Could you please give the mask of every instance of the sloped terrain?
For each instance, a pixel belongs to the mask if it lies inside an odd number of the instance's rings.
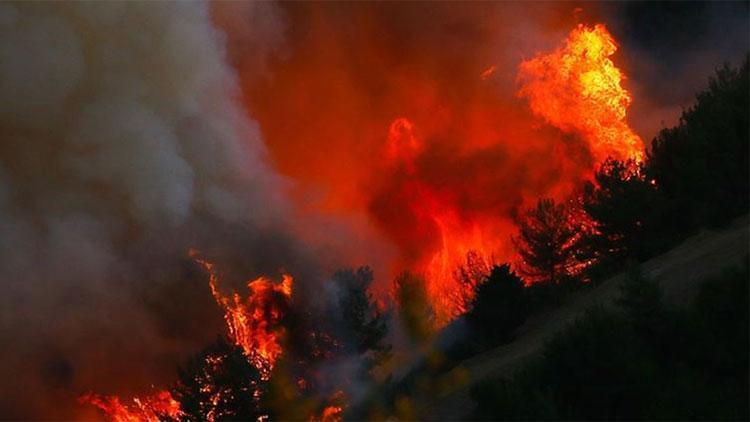
[[[595,288],[576,293],[559,308],[531,319],[521,327],[516,341],[465,360],[453,370],[462,372],[461,377],[453,373],[444,376],[467,381],[445,394],[425,401],[419,408],[419,419],[436,420],[457,420],[465,418],[471,414],[474,404],[469,394],[472,386],[488,377],[509,376],[542,349],[546,341],[573,321],[588,308],[595,305],[612,306],[619,293],[619,286],[625,276],[621,274],[611,278]],[[736,220],[724,230],[704,231],[688,239],[670,251],[641,264],[642,272],[647,278],[658,281],[664,293],[664,300],[668,306],[682,306],[690,302],[697,292],[701,282],[707,278],[718,274],[727,267],[740,264],[748,255],[750,240],[747,215]]]

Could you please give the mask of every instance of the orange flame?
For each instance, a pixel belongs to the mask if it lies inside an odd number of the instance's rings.
[[[414,161],[423,149],[422,141],[414,132],[414,124],[407,119],[402,117],[394,120],[390,125],[386,145],[390,164],[397,166],[402,166],[411,179],[403,185],[411,210],[418,219],[418,224],[434,227],[439,235],[437,246],[416,263],[416,270],[425,274],[427,294],[436,313],[436,324],[441,327],[467,310],[467,306],[473,295],[473,289],[467,289],[455,271],[467,263],[467,256],[474,255],[484,261],[491,261],[492,251],[496,249],[497,239],[490,240],[487,235],[492,232],[487,225],[472,219],[467,219],[460,215],[454,192],[444,192],[414,176],[415,166]]]
[[[474,289],[488,271],[495,257],[507,259],[514,253],[508,246],[509,221],[502,221],[499,215],[480,210],[467,209],[463,202],[466,194],[432,179],[434,174],[419,174],[417,169],[423,153],[429,149],[422,138],[415,133],[415,124],[404,117],[391,122],[386,143],[388,163],[404,176],[396,187],[414,219],[411,226],[401,228],[414,233],[425,232],[434,233],[435,245],[423,244],[418,257],[407,263],[425,276],[427,293],[434,310],[436,324],[441,327],[467,310],[474,295]],[[643,157],[643,143],[627,124],[625,118],[632,97],[621,85],[624,76],[610,59],[617,49],[615,41],[603,25],[588,27],[582,25],[573,29],[563,46],[551,53],[521,63],[519,70],[520,96],[528,99],[532,112],[564,132],[574,133],[583,138],[596,164],[610,156],[622,159]],[[489,67],[480,77],[489,78],[496,69]]]
[[[206,270],[209,275],[209,285],[211,292],[217,303],[225,312],[224,316],[230,337],[238,346],[242,347],[246,355],[251,362],[259,371],[262,379],[267,380],[276,361],[283,351],[280,342],[280,337],[285,333],[280,324],[283,314],[283,310],[279,305],[279,299],[287,300],[291,297],[293,278],[286,274],[282,274],[282,283],[278,284],[265,277],[259,277],[246,283],[251,295],[244,299],[236,292],[229,296],[222,295],[219,288],[219,278],[214,264],[202,258],[197,250],[190,250],[190,256]]]
[[[87,393],[78,398],[79,403],[92,405],[98,408],[108,415],[115,422],[157,422],[166,417],[177,420],[183,414],[180,410],[180,404],[174,399],[169,391],[159,391],[152,395],[141,398],[136,397],[132,399],[133,405],[124,405],[118,396],[105,396],[92,393]]]
[[[643,144],[639,136],[635,134],[626,122],[626,112],[632,100],[630,93],[621,86],[624,76],[610,58],[617,50],[618,46],[604,25],[598,24],[591,27],[581,24],[570,33],[564,45],[551,53],[541,55],[520,64],[518,79],[522,84],[519,95],[528,99],[531,111],[562,131],[578,133],[588,142],[596,162],[601,162],[609,156],[618,159],[643,159]]]
[[[320,415],[313,414],[307,419],[311,422],[339,422],[343,420],[343,414],[346,398],[343,391],[339,390],[334,393],[328,400],[328,405],[322,409]]]
[[[342,416],[343,408],[339,406],[328,406],[324,408],[320,418],[321,422],[337,422],[342,420]]]

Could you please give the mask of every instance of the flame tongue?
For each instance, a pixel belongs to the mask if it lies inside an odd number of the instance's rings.
[[[242,347],[246,355],[261,374],[262,379],[267,380],[276,361],[283,351],[280,342],[280,337],[285,333],[280,323],[291,296],[293,280],[291,276],[284,274],[282,278],[282,283],[278,284],[265,277],[261,277],[248,281],[247,286],[251,294],[245,300],[238,293],[234,293],[230,296],[224,296],[219,290],[219,278],[214,264],[202,258],[197,250],[190,250],[190,256],[208,272],[211,292],[217,303],[225,312],[224,316],[230,337],[238,346]]]
[[[531,111],[562,131],[578,133],[583,136],[589,144],[595,160],[599,162],[610,156],[619,159],[643,159],[643,145],[641,140],[625,122],[626,112],[632,100],[630,94],[621,85],[624,76],[609,58],[617,51],[617,45],[604,25],[598,24],[592,27],[580,25],[571,32],[564,45],[553,52],[524,62],[520,65],[518,78],[522,86],[518,94],[528,99]]]
[[[88,403],[100,409],[104,412],[115,422],[157,422],[167,417],[173,420],[177,420],[183,414],[180,410],[180,404],[172,396],[170,392],[166,391],[159,391],[152,395],[140,398],[133,398],[133,405],[124,405],[117,396],[106,396],[90,393],[82,395],[79,399],[79,403]]]

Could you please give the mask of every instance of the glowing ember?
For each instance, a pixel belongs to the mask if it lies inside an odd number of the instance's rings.
[[[494,75],[497,69],[495,65],[493,65],[485,69],[480,75],[480,79],[484,80],[488,79]]]
[[[124,405],[118,396],[105,396],[92,393],[88,393],[79,397],[79,402],[83,404],[89,404],[98,408],[108,415],[111,420],[115,422],[157,422],[166,418],[172,419],[176,419],[181,416],[180,405],[172,396],[170,392],[166,391],[160,391],[152,395],[141,398],[133,398],[131,405]]]
[[[323,409],[321,416],[321,422],[334,422],[343,420],[341,415],[343,410],[341,406],[329,406]]]
[[[247,286],[251,293],[245,300],[236,292],[229,296],[222,295],[219,288],[219,279],[214,264],[202,258],[197,251],[191,250],[190,255],[196,262],[203,266],[209,275],[209,284],[212,294],[216,301],[225,311],[224,317],[228,328],[230,338],[243,349],[248,358],[261,374],[262,379],[267,380],[276,361],[283,351],[280,342],[280,337],[284,335],[284,330],[280,323],[291,295],[293,278],[285,273],[282,277],[282,283],[278,284],[265,277],[261,277],[248,281]]]
[[[626,112],[631,102],[631,96],[621,85],[624,76],[609,58],[617,51],[617,44],[604,25],[598,24],[592,27],[580,25],[571,32],[563,46],[549,54],[544,54],[522,63],[519,70],[519,80],[522,86],[518,94],[528,99],[532,111],[552,125],[564,131],[581,134],[588,143],[597,163],[610,156],[617,159],[643,159],[643,143],[626,122]]]
[[[310,422],[339,422],[343,420],[343,412],[346,399],[344,392],[339,390],[334,393],[328,400],[329,404],[321,411],[320,415],[312,415],[309,419]]]

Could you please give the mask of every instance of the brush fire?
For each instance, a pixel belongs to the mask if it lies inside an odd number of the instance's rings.
[[[0,182],[0,266],[9,281],[0,321],[38,334],[31,336],[8,329],[0,337],[10,347],[0,377],[13,380],[17,371],[35,374],[0,392],[0,417],[96,420],[123,422],[179,420],[301,420],[331,422],[347,418],[414,419],[418,399],[399,386],[418,368],[443,368],[445,346],[459,342],[480,290],[501,267],[522,278],[522,287],[562,283],[563,275],[581,278],[600,256],[564,252],[586,235],[606,236],[581,206],[606,169],[621,170],[633,184],[647,179],[642,169],[654,119],[676,115],[645,95],[644,80],[632,80],[631,72],[648,68],[638,52],[629,50],[613,6],[556,3],[544,8],[522,3],[455,4],[367,3],[176,2],[172,3],[2,3],[0,9],[0,92],[17,103],[0,109]],[[530,241],[548,245],[553,263],[543,269],[528,250]],[[433,388],[445,392],[464,382],[457,379]],[[553,233],[548,239],[533,236],[544,229]],[[652,177],[645,189],[659,189]]]
[[[434,328],[441,328],[467,311],[477,286],[487,274],[491,263],[514,256],[506,244],[510,238],[496,235],[510,229],[497,223],[498,215],[486,208],[466,209],[467,186],[446,184],[441,178],[430,177],[423,160],[438,147],[427,144],[436,141],[422,137],[417,125],[406,117],[398,117],[389,124],[383,141],[384,179],[394,177],[393,183],[382,187],[375,197],[397,196],[400,209],[395,209],[396,215],[381,215],[378,207],[373,209],[374,216],[397,229],[399,238],[434,238],[433,247],[420,250],[408,263],[410,269],[424,276],[429,303],[434,311]],[[603,24],[589,26],[581,24],[574,28],[558,48],[520,63],[518,69],[519,89],[517,95],[528,100],[530,109],[534,114],[562,132],[581,138],[592,157],[584,171],[570,175],[560,174],[558,182],[588,174],[605,158],[641,159],[644,145],[625,120],[632,97],[622,85],[624,76],[611,60],[618,47]],[[206,271],[210,293],[223,313],[228,338],[242,349],[247,359],[259,372],[261,381],[268,382],[273,373],[275,361],[284,353],[283,342],[285,331],[282,321],[292,299],[292,277],[285,273],[278,284],[263,276],[247,282],[247,298],[236,292],[226,295],[221,292],[220,279],[215,265],[202,257],[199,251],[191,248],[189,256]],[[80,400],[98,407],[114,421],[157,420],[161,417],[180,418],[179,404],[167,390],[142,398],[133,398],[130,406],[123,405],[121,398],[86,394]],[[310,414],[309,419],[327,421],[341,419],[342,406],[328,405],[318,414]],[[459,164],[471,165],[473,150],[452,157]],[[486,80],[495,70],[491,68],[479,76]],[[300,377],[297,386],[305,386],[309,382]],[[389,219],[402,218],[408,225]],[[221,419],[219,415],[212,415],[209,420]],[[206,385],[202,389],[212,390],[214,386]],[[482,181],[466,180],[472,184]]]

